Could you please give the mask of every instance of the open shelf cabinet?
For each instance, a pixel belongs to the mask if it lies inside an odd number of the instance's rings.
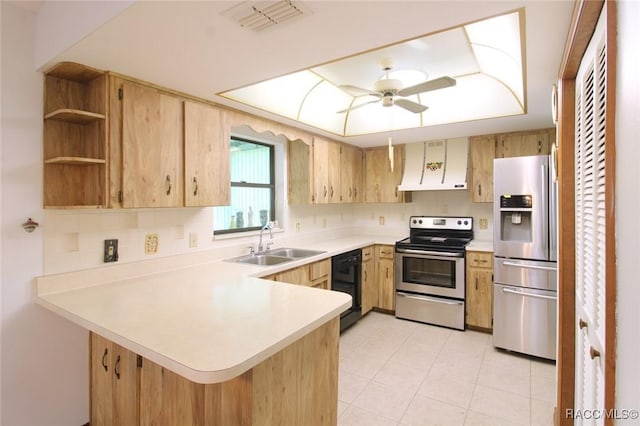
[[[105,72],[75,63],[63,62],[45,72],[44,111],[44,208],[73,208],[106,207],[108,150],[107,145],[107,92],[108,79]]]

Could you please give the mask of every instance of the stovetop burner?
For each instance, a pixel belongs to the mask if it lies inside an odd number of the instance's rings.
[[[464,252],[466,246],[473,238],[473,219],[469,217],[443,217],[421,216],[412,216],[410,219],[410,236],[396,243],[396,248],[415,250],[435,251]]]

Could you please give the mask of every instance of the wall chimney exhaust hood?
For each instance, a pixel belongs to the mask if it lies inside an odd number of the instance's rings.
[[[406,144],[405,151],[404,176],[398,190],[405,191],[447,190],[467,189],[467,170],[468,148],[469,142],[467,137]]]

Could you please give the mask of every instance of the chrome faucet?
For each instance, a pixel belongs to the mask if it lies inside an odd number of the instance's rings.
[[[261,229],[259,239],[258,249],[258,253],[264,252],[263,251],[263,242],[262,244],[263,233],[264,229],[269,229],[270,239],[273,239],[272,231],[272,227],[271,223],[266,223]],[[271,243],[267,243],[267,250],[268,250]]]

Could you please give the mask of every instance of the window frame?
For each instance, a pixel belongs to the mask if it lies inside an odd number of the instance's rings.
[[[269,148],[269,156],[270,170],[269,177],[270,183],[265,184],[259,183],[250,183],[243,181],[237,182],[231,181],[230,184],[231,188],[271,188],[271,196],[268,222],[274,222],[276,215],[275,209],[276,203],[276,189],[275,156],[276,147],[272,144],[261,142],[245,137],[231,135],[229,139],[229,145],[233,140],[237,141],[267,147]],[[262,230],[262,225],[249,227],[213,230],[213,236],[235,234],[242,234],[240,233]],[[232,161],[230,157],[228,161]]]

